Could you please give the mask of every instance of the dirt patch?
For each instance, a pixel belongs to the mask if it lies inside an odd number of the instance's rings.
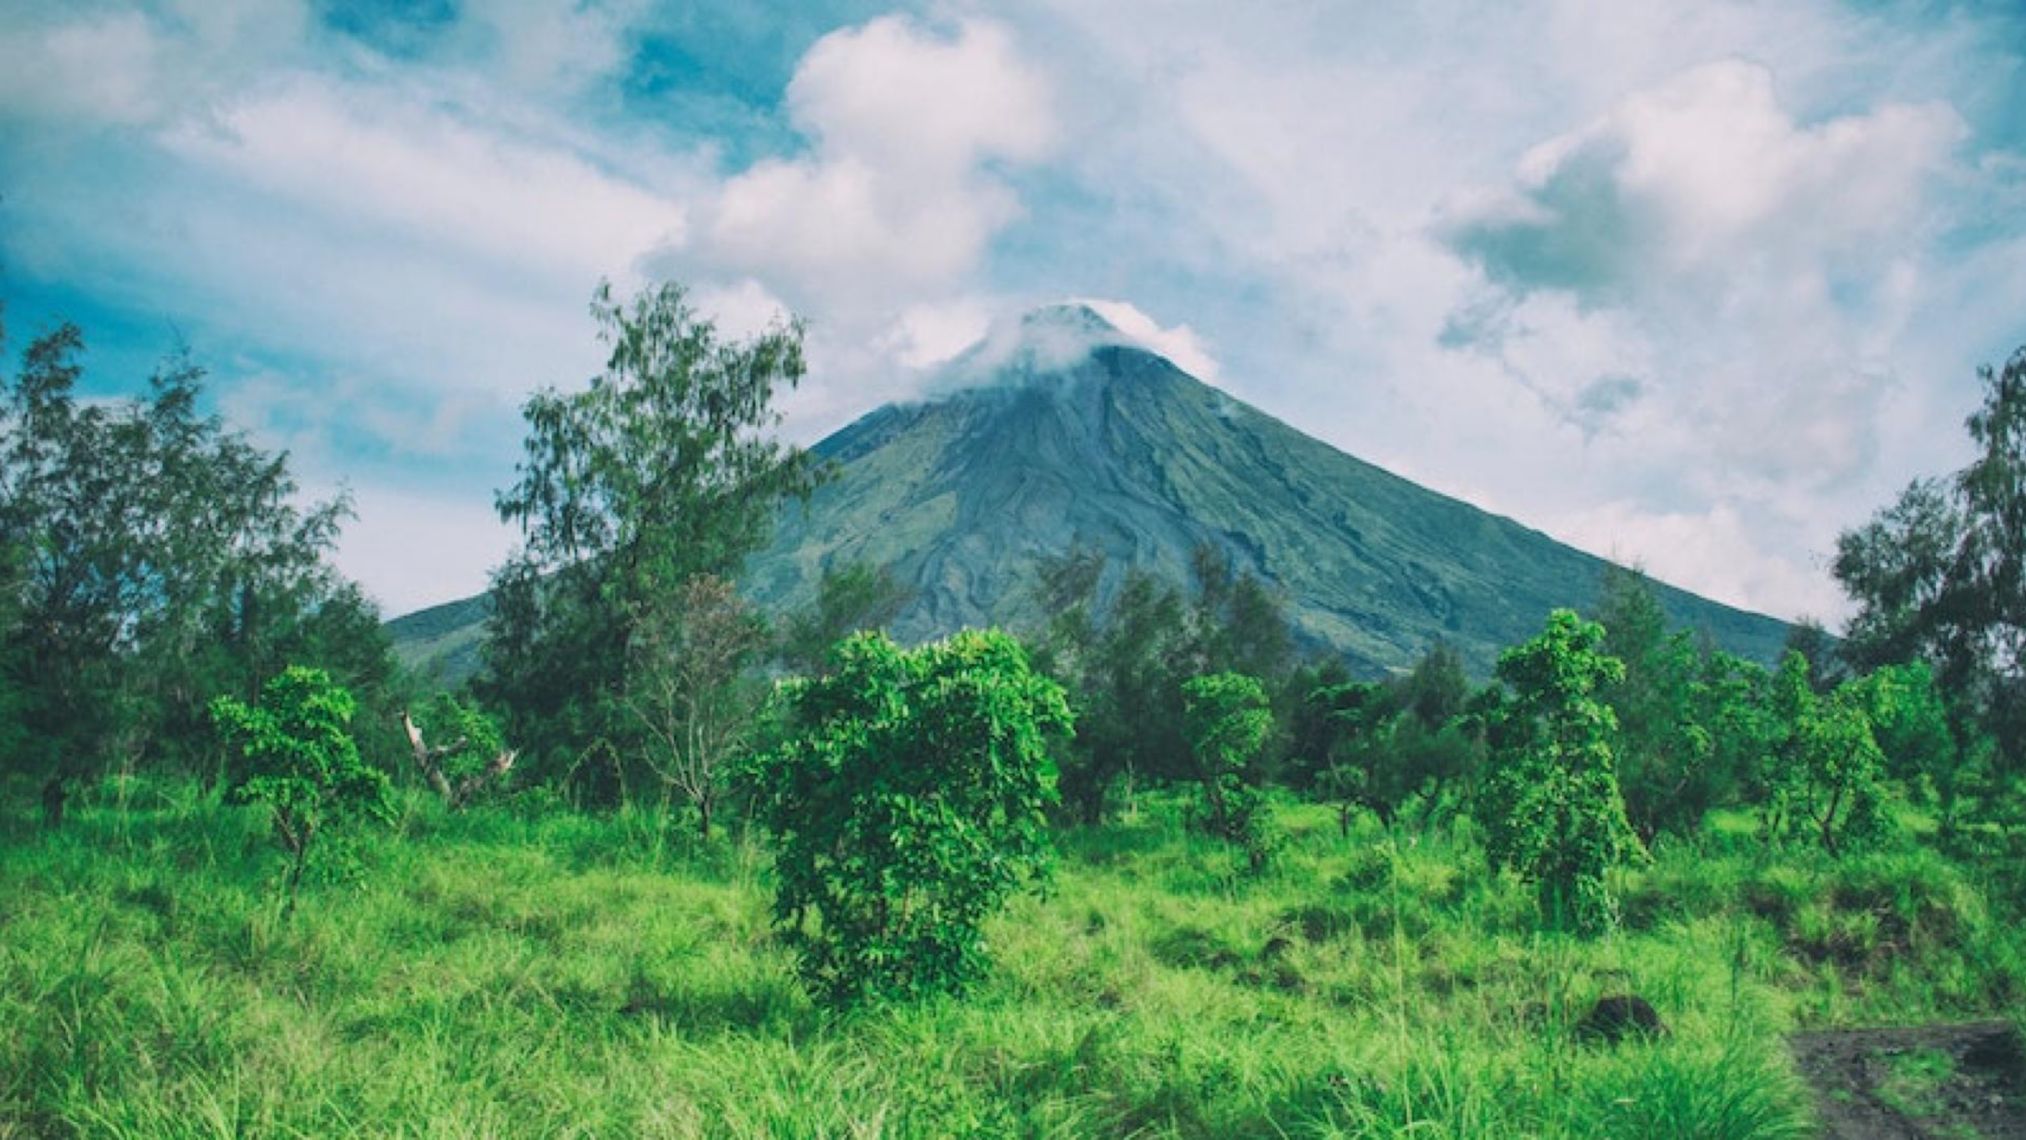
[[[1907,1138],[2026,1140],[2026,1045],[2015,1028],[2003,1021],[1961,1025],[1797,1033],[1791,1043],[1800,1071],[1811,1082],[1827,1140],[1901,1140]]]

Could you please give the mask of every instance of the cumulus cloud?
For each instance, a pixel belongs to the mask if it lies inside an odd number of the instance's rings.
[[[1886,237],[1888,249],[1919,224],[1927,187],[1965,136],[1963,119],[1948,105],[1893,103],[1811,125],[1798,125],[1778,100],[1772,72],[1760,64],[1728,60],[1701,66],[1628,98],[1595,124],[1541,143],[1523,155],[1512,191],[1458,209],[1447,230],[1451,245],[1497,280],[1521,290],[1563,289],[1596,304],[1678,287],[1685,278],[1732,278],[1769,271],[1867,272]]]
[[[763,161],[726,182],[701,236],[703,256],[734,271],[764,275],[821,308],[849,307],[853,297],[889,305],[937,286],[947,287],[978,262],[990,237],[1022,214],[1016,194],[995,171],[995,164],[1033,162],[1047,154],[1056,134],[1047,81],[1018,52],[1007,29],[973,19],[946,35],[902,17],[889,17],[825,36],[805,54],[786,93],[790,120],[813,144],[806,157]]]
[[[156,126],[204,109],[209,100],[243,82],[256,71],[295,58],[309,14],[298,0],[171,0],[156,8],[143,10],[96,6],[24,5],[0,14],[0,123],[12,120],[73,131]]]
[[[578,283],[625,271],[640,257],[683,241],[688,221],[680,204],[561,147],[522,142],[461,120],[452,114],[352,86],[304,77],[227,104],[206,121],[182,123],[164,134],[170,151],[323,215],[347,217],[393,229],[412,241],[453,245],[461,255],[524,272],[559,273]]]

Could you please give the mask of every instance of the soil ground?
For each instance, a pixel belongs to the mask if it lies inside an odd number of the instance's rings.
[[[1972,1024],[1810,1032],[1795,1035],[1791,1044],[1801,1072],[1813,1085],[1827,1140],[1899,1140],[1903,1138],[2026,1140],[2026,1044],[2010,1023],[1998,1021]]]

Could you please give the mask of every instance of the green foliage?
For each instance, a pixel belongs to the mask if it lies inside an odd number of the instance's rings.
[[[1878,687],[1849,682],[1827,697],[1818,697],[1811,686],[1807,658],[1790,651],[1772,680],[1772,702],[1781,733],[1766,761],[1770,767],[1762,779],[1764,799],[1762,813],[1769,838],[1804,833],[1834,856],[1848,844],[1876,840],[1885,829],[1884,757],[1873,734],[1866,698],[1879,696]]]
[[[1184,701],[1184,728],[1204,796],[1203,824],[1210,833],[1243,846],[1257,867],[1267,855],[1267,821],[1255,768],[1274,724],[1264,687],[1257,678],[1232,671],[1193,677],[1182,686]]]
[[[1884,761],[1884,774],[1899,782],[1917,803],[1938,807],[1943,830],[1954,828],[1963,795],[1978,777],[1977,753],[1957,745],[1949,721],[1948,713],[1930,666],[1923,661],[1910,664],[1885,666],[1854,682],[1850,699],[1864,711]]]
[[[1193,675],[1235,670],[1276,682],[1292,673],[1292,640],[1281,599],[1254,575],[1240,570],[1206,543],[1192,551],[1193,598],[1137,566],[1126,571],[1106,598],[1107,560],[1101,552],[1082,548],[1039,562],[1036,599],[1051,618],[1040,639],[1039,664],[1071,691],[1080,732],[1063,771],[1062,791],[1073,816],[1087,823],[1100,821],[1121,778],[1132,775],[1161,780],[1197,780],[1182,724],[1185,714],[1182,686]]]
[[[1188,753],[1182,730],[1181,682],[1188,675],[1193,649],[1182,593],[1142,570],[1127,570],[1108,606],[1100,606],[1100,591],[1107,560],[1098,552],[1080,549],[1038,565],[1038,596],[1052,617],[1036,657],[1040,669],[1062,682],[1069,693],[1079,731],[1064,760],[1060,790],[1070,814],[1086,824],[1102,821],[1120,780],[1130,774],[1163,778],[1186,776],[1178,766]]]
[[[1395,688],[1397,701],[1402,710],[1411,713],[1429,732],[1438,731],[1463,714],[1471,693],[1471,688],[1461,655],[1448,642],[1436,641]]]
[[[513,737],[525,745],[536,778],[560,778],[566,770],[615,772],[618,779],[592,790],[607,799],[619,796],[625,768],[584,762],[593,755],[637,755],[642,728],[624,706],[639,624],[657,599],[670,596],[698,574],[729,577],[764,537],[779,500],[809,491],[818,474],[809,455],[764,435],[779,419],[771,404],[778,388],[795,386],[804,371],[800,325],[777,326],[746,342],[728,343],[689,307],[681,287],[663,283],[622,305],[601,285],[591,309],[610,352],[604,371],[582,392],[541,391],[523,407],[529,430],[515,484],[496,498],[501,518],[522,528],[524,544],[495,575],[481,694],[508,718]]]
[[[1599,690],[1615,719],[1612,747],[1629,822],[1647,844],[1662,832],[1683,836],[1696,834],[1706,813],[1735,793],[1738,769],[1722,766],[1712,730],[1703,717],[1727,715],[1697,698],[1716,694],[1698,691],[1698,680],[1704,663],[1688,631],[1668,632],[1667,619],[1651,583],[1643,573],[1610,567],[1606,569],[1595,616],[1605,629],[1602,651],[1624,663],[1623,675]]]
[[[982,974],[987,962],[980,926],[1023,881],[1044,871],[1050,844],[1043,811],[1054,799],[1055,770],[1045,747],[1050,732],[1068,732],[1072,721],[1060,687],[1032,670],[1018,641],[1003,633],[967,631],[941,642],[906,651],[878,632],[855,635],[834,648],[825,675],[786,682],[782,695],[791,712],[792,736],[783,747],[755,762],[760,817],[777,838],[775,920],[797,953],[802,977],[818,998],[835,1005],[961,990]]]
[[[5,772],[77,787],[102,772],[146,762],[202,772],[214,759],[204,702],[219,691],[250,699],[289,660],[315,660],[335,669],[377,705],[391,672],[387,640],[368,601],[323,561],[349,508],[342,498],[300,510],[285,458],[263,452],[201,410],[203,371],[184,357],[167,361],[140,400],[81,399],[83,336],[68,324],[29,345],[18,374],[0,384],[0,564],[10,612],[0,627],[0,683],[18,719],[19,745],[5,750]]]
[[[650,599],[635,618],[635,637],[624,702],[646,732],[646,761],[667,788],[680,793],[697,812],[701,838],[709,841],[715,812],[726,788],[731,765],[750,741],[764,696],[762,682],[748,674],[769,641],[765,622],[742,601],[728,579],[698,574],[672,594]]]
[[[826,568],[818,582],[816,598],[806,609],[789,617],[780,637],[780,653],[784,663],[793,671],[811,673],[820,669],[829,647],[853,633],[886,629],[914,597],[914,590],[895,579],[888,567],[853,561],[841,567]]]
[[[1817,1130],[1786,1039],[1795,1029],[2007,1016],[2026,982],[2026,933],[2016,855],[1968,861],[1917,847],[1833,860],[1813,849],[1724,848],[1735,818],[1717,812],[1705,845],[1663,844],[1651,866],[1624,871],[1625,922],[1618,938],[1580,942],[1535,934],[1529,892],[1507,876],[1484,876],[1472,837],[1436,829],[1394,845],[1365,824],[1342,840],[1322,806],[1277,804],[1290,836],[1272,875],[1230,874],[1230,846],[1185,827],[1186,795],[1139,794],[1123,823],[1064,832],[1047,896],[1016,898],[984,926],[999,965],[964,998],[827,1016],[794,983],[790,953],[770,929],[766,851],[746,844],[654,848],[640,837],[672,831],[652,808],[597,815],[485,805],[457,814],[414,792],[398,828],[363,832],[361,855],[379,869],[335,907],[305,906],[284,926],[268,904],[264,823],[185,782],[139,778],[126,811],[84,794],[64,831],[46,832],[21,811],[0,812],[0,1119],[24,1136],[271,1137],[360,1133],[645,1136],[1117,1137],[1806,1137]],[[1602,993],[1649,997],[1672,1033],[1608,1048],[1578,1041],[1571,1029]]]
[[[497,791],[516,759],[516,754],[507,748],[503,732],[497,721],[478,706],[441,691],[430,701],[418,723],[408,721],[410,752],[425,780],[451,811],[468,807],[487,791]]]
[[[1494,866],[1508,866],[1538,886],[1543,917],[1552,925],[1594,934],[1615,925],[1617,906],[1606,885],[1605,872],[1641,850],[1626,820],[1610,745],[1616,719],[1599,698],[1600,690],[1623,679],[1624,664],[1600,651],[1604,628],[1565,609],[1552,613],[1541,636],[1502,653],[1497,674],[1513,693],[1493,733],[1490,768],[1479,794],[1477,810]]]
[[[1965,424],[1978,453],[1971,463],[1948,480],[1918,479],[1866,526],[1840,535],[1833,572],[1860,609],[1846,631],[1845,655],[1861,667],[1925,660],[1931,663],[1962,737],[1971,723],[1996,739],[2001,774],[2026,771],[2026,605],[2026,348],[2021,348],[1999,370],[1980,368],[1985,401]]]
[[[249,707],[230,695],[216,697],[209,708],[218,734],[236,758],[227,802],[262,805],[268,810],[273,838],[289,858],[286,886],[287,910],[292,911],[304,871],[327,844],[318,843],[327,830],[338,829],[351,817],[391,819],[390,783],[384,773],[363,763],[349,728],[356,706],[353,696],[321,670],[291,665],[264,685],[260,705]]]

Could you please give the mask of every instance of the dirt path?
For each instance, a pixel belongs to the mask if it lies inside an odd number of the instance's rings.
[[[2026,1140],[2026,1046],[2013,1026],[2002,1021],[1906,1028],[1825,1031],[1797,1034],[1791,1042],[1801,1073],[1812,1083],[1828,1140],[1900,1140],[1904,1138],[1946,1138],[1950,1140]]]

